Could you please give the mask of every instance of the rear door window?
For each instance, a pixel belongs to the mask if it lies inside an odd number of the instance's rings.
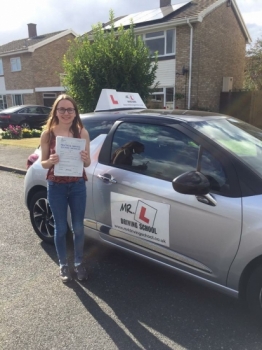
[[[46,107],[42,107],[43,113],[45,114],[49,114],[51,110],[52,109],[50,109]]]

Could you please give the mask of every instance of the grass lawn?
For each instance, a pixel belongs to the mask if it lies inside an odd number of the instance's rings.
[[[6,145],[19,147],[36,148],[39,146],[40,142],[40,138],[39,137],[37,138],[23,138],[19,140],[13,139],[0,139],[0,145]]]

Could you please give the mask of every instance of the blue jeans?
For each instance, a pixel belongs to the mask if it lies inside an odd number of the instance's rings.
[[[53,214],[55,226],[54,235],[54,240],[60,266],[67,265],[66,242],[66,236],[68,228],[67,223],[67,217],[68,205],[71,213],[72,228],[74,239],[74,261],[75,265],[80,264],[83,259],[84,235],[84,227],[83,223],[86,204],[86,188],[84,179],[80,178],[77,182],[65,183],[58,183],[48,180],[47,183],[47,196],[50,207]]]

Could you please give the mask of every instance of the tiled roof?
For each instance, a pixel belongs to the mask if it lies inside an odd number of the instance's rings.
[[[219,1],[217,0],[193,0],[188,4],[166,16],[164,18],[152,21],[148,21],[143,23],[137,23],[135,26],[136,28],[141,27],[152,24],[165,23],[169,21],[173,21],[186,18],[189,17],[195,17],[199,15],[202,11],[207,9],[210,6]]]
[[[114,18],[114,22],[115,22],[127,16],[125,15],[123,16],[121,16]],[[110,21],[107,22],[101,24],[103,25],[101,26],[105,27],[109,25],[110,25]],[[82,36],[84,36],[86,34],[92,34],[92,30],[90,30],[90,31],[83,34]]]
[[[180,9],[176,10],[170,14],[161,19],[160,19],[138,23],[135,24],[135,28],[140,28],[144,26],[156,24],[161,23],[165,23],[169,21],[173,21],[186,18],[187,17],[193,17],[197,16],[204,10],[205,10],[210,6],[219,1],[220,0],[192,0],[190,3],[184,6]],[[114,19],[114,23],[124,18],[129,15],[123,15],[125,16],[121,16]],[[110,25],[110,22],[106,22],[108,23],[104,23],[104,27]],[[86,34],[92,34],[92,29],[91,31]],[[143,13],[142,11],[141,14]]]
[[[52,37],[64,31],[58,31],[56,32],[50,33],[36,36],[31,38],[27,38],[13,41],[8,43],[1,46],[0,47],[0,55],[2,54],[15,52],[21,50],[25,50],[31,46],[32,46]]]
[[[177,21],[180,22],[189,18],[197,20],[200,15],[203,15],[203,17],[208,13],[216,8],[216,6],[220,6],[223,2],[222,0],[191,0],[189,3],[165,16],[163,18],[154,20],[135,23],[135,28],[137,29],[142,28],[147,26],[151,26],[158,25],[162,23],[175,22]],[[233,5],[234,11],[245,34],[247,41],[252,41],[249,33],[237,6],[236,0],[232,0],[231,7]],[[116,18],[115,21],[116,22],[123,18],[123,22],[125,23],[124,18],[128,16],[132,16],[132,14]],[[143,16],[143,12],[135,14],[140,18]],[[125,25],[125,29],[129,27],[129,25]],[[106,23],[107,26],[111,23]],[[223,1],[226,3],[226,0]]]
[[[194,17],[199,15],[202,11],[207,9],[210,6],[219,0],[193,0],[195,1],[191,1],[191,3],[185,6],[181,9],[177,11],[174,12],[168,16],[168,20],[172,20],[181,19],[187,17]],[[167,21],[167,18],[164,20]],[[164,19],[160,20],[163,21]]]

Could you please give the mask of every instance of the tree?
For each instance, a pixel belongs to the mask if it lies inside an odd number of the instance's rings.
[[[254,44],[247,52],[246,59],[246,63],[245,78],[244,87],[245,89],[254,91],[257,90],[262,90],[262,39],[257,39],[257,40]]]
[[[75,39],[71,44],[68,51],[64,57],[63,64],[65,72],[64,85],[69,93],[77,102],[82,112],[87,112],[94,111],[102,89],[109,88],[119,91],[136,92],[140,94],[141,97],[145,102],[153,88],[156,76],[157,64],[157,53],[151,56],[149,50],[144,43],[141,37],[135,35],[132,22],[129,28],[125,30],[122,26],[116,29],[114,26],[114,15],[112,9],[110,12],[110,30],[105,30],[100,22],[92,28],[92,37],[86,34],[81,37]]]

